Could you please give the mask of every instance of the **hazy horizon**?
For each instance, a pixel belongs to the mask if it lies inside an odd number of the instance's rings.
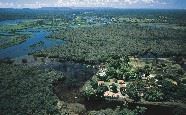
[[[51,7],[93,7],[91,8],[98,7],[103,7],[101,8],[108,7],[114,8],[131,9],[186,9],[186,1],[184,0],[32,0],[28,1],[22,0],[0,0],[0,8],[32,8]]]

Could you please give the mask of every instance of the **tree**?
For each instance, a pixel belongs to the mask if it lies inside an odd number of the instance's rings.
[[[120,88],[120,91],[123,96],[125,96],[126,92],[125,88]]]
[[[124,77],[122,76],[124,76],[123,72],[118,69],[116,70],[117,74],[117,79],[120,80],[124,79]]]
[[[144,93],[144,99],[148,101],[162,101],[164,98],[164,94],[161,92],[162,91],[157,88],[153,87],[149,89]]]
[[[140,99],[138,88],[137,84],[138,86],[137,82],[130,82],[132,83],[128,83],[126,89],[126,94],[135,101],[139,101]]]
[[[109,67],[106,72],[106,76],[108,76],[107,80],[108,79],[117,78],[117,74],[116,70],[112,67]]]
[[[186,103],[186,96],[185,98],[186,92],[186,85],[182,84],[180,85],[179,86],[177,92],[176,91],[177,97],[175,98],[180,99],[184,102]]]
[[[136,73],[139,79],[141,79],[144,73],[146,73],[143,71],[145,70],[141,68],[137,68]]]
[[[109,90],[107,86],[105,85],[100,85],[102,86],[98,86],[96,90],[96,94],[100,97],[103,97],[104,93],[105,92]]]
[[[117,87],[114,83],[110,85],[111,92],[116,93],[118,92]]]
[[[129,57],[127,56],[122,57],[121,59],[123,62],[128,64],[130,61]]]
[[[162,85],[161,89],[163,93],[164,93],[166,98],[169,99],[173,97],[176,92],[177,88],[177,86],[170,81],[168,80],[162,80],[158,82],[160,83],[158,84]],[[176,96],[176,95],[175,94],[175,96]]]
[[[133,71],[132,71],[130,66],[125,64],[122,64],[121,69],[120,67],[120,71],[123,75],[123,79],[127,81],[131,79],[135,79],[135,76],[137,74]]]
[[[11,33],[15,34],[16,33],[16,29],[11,29]]]
[[[159,80],[163,80],[163,75],[159,74],[158,73],[155,77],[155,79]]]
[[[121,110],[115,115],[138,115],[133,111],[125,108]]]
[[[114,67],[112,68],[116,69],[121,67],[121,60],[117,59],[119,60],[111,60],[108,65],[110,66],[108,67]]]
[[[128,72],[124,75],[128,77],[128,80],[136,80],[138,77],[134,71],[130,71]]]
[[[102,76],[98,74],[99,75],[96,75],[98,79],[98,80],[102,81],[106,81],[108,77],[106,76],[108,75],[104,75]]]
[[[145,109],[141,107],[137,108],[133,110],[126,108],[116,108],[115,110],[107,108],[107,109],[96,111],[91,111],[87,114],[90,115],[142,115],[144,113]]]
[[[137,115],[144,115],[144,114],[147,109],[148,108],[142,107],[137,106],[134,111]]]
[[[83,96],[85,96],[89,101],[90,99],[90,98],[94,97],[96,95],[95,91],[89,83],[88,83],[84,85],[82,91]]]
[[[97,81],[91,79],[90,81],[90,85],[91,85],[93,89],[97,89],[98,85]]]
[[[151,67],[149,65],[145,65],[144,69],[143,67],[144,71],[145,77],[148,77],[149,76],[151,71]]]

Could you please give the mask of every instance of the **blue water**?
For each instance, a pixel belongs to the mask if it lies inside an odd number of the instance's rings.
[[[52,40],[45,37],[50,34],[47,30],[41,29],[28,29],[21,32],[23,32],[23,33],[27,32],[31,32],[32,34],[31,38],[28,38],[27,41],[24,42],[20,44],[10,47],[9,47],[5,49],[0,49],[0,59],[9,58],[13,58],[22,56],[27,55],[32,52],[41,50],[56,46],[62,45],[65,42],[61,40]],[[43,45],[40,46],[35,48],[31,48],[30,46],[36,44],[40,42],[43,42]]]
[[[31,19],[16,19],[14,20],[6,20],[0,21],[0,25],[13,25],[22,23],[26,21],[33,20]]]

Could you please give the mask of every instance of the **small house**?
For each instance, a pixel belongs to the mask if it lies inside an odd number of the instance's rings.
[[[121,84],[125,84],[124,80],[118,80],[118,83]]]
[[[126,84],[120,84],[120,86],[119,84],[120,88],[126,88]]]
[[[110,83],[114,83],[114,80],[113,79],[109,79]]]
[[[98,81],[98,86],[104,85],[104,81]]]

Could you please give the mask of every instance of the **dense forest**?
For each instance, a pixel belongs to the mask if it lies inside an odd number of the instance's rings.
[[[186,57],[186,10],[166,10],[144,9],[128,9],[106,8],[89,8],[43,7],[45,8],[31,9],[26,8],[20,9],[5,8],[0,9],[0,101],[0,114],[5,115],[29,114],[30,115],[90,115],[161,115],[185,115],[186,103],[186,75],[185,71]]]
[[[184,29],[175,29],[163,27],[159,27],[155,25],[151,26],[144,26],[137,23],[133,24],[123,22],[121,23],[116,23],[109,25],[94,27],[88,28],[90,27],[76,28],[70,28],[64,29],[59,32],[53,34],[52,38],[61,38],[66,42],[63,46],[47,50],[40,54],[45,55],[56,57],[61,57],[65,59],[73,60],[94,61],[100,61],[100,62],[104,61],[111,55],[134,55],[141,56],[144,52],[149,51],[153,53],[158,57],[163,57],[178,56],[180,55],[185,57],[186,42],[185,41],[186,34]]]

